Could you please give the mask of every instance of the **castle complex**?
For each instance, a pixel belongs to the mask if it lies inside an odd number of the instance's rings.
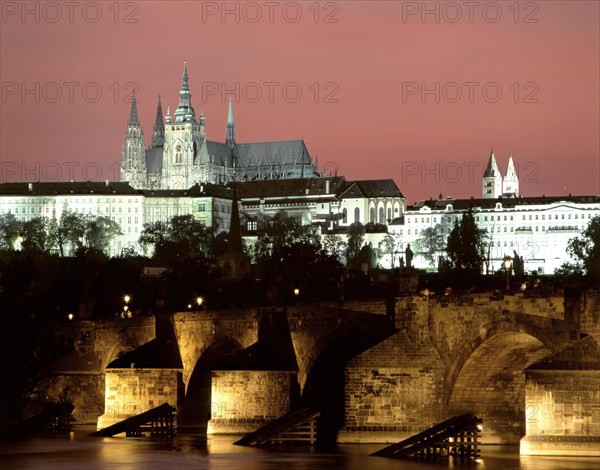
[[[237,181],[240,218],[244,234],[250,244],[263,227],[265,220],[282,212],[306,225],[318,225],[323,233],[338,233],[345,237],[347,227],[356,222],[369,226],[365,240],[377,249],[387,233],[397,234],[398,246],[394,254],[380,255],[379,262],[382,267],[397,266],[408,244],[414,248],[426,229],[434,229],[447,236],[465,211],[472,208],[477,226],[487,232],[487,270],[497,270],[505,256],[518,255],[524,259],[525,270],[551,274],[567,260],[566,248],[570,239],[580,235],[592,218],[600,213],[600,195],[522,197],[513,156],[509,156],[506,173],[503,177],[492,150],[482,177],[482,198],[456,199],[450,197],[425,200],[407,206],[405,197],[392,179],[347,181],[342,175],[320,176],[303,140],[237,143],[232,101],[230,99],[224,142],[207,141],[204,114],[197,117],[193,107],[187,68],[184,64],[178,107],[172,115],[168,108],[164,121],[160,96],[150,145],[146,147],[137,109],[137,98],[133,96],[122,152],[120,182],[10,183],[0,184],[0,215],[11,213],[22,222],[38,217],[59,220],[65,211],[109,217],[121,227],[122,232],[110,249],[112,255],[123,253],[123,249],[141,251],[138,241],[145,224],[170,220],[173,216],[190,214],[216,233],[229,231],[233,196],[231,183]],[[435,262],[416,251],[412,265],[421,269],[435,269]],[[445,255],[441,250],[436,257]]]

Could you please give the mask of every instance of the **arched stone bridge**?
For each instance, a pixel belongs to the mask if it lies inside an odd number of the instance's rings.
[[[91,421],[94,414],[114,415],[108,422],[157,404],[166,397],[175,402],[194,419],[211,414],[212,431],[246,431],[286,412],[301,397],[324,411],[339,430],[338,441],[393,441],[455,414],[472,411],[485,419],[487,441],[514,442],[524,435],[527,422],[542,416],[542,403],[526,401],[525,370],[534,362],[577,343],[584,334],[600,342],[600,303],[597,290],[570,296],[558,295],[543,298],[487,293],[434,297],[404,296],[391,301],[347,302],[340,304],[295,304],[284,309],[249,309],[237,311],[208,311],[175,313],[156,323],[154,318],[90,322],[66,325],[64,334],[74,337],[75,350],[69,359],[55,364],[56,376],[46,384],[49,395],[58,394],[61,388],[70,390],[80,419]],[[170,347],[158,351],[177,351],[180,363],[161,363],[161,354],[149,352],[155,363],[138,362],[141,353],[153,349],[146,345],[156,339]],[[592,407],[581,415],[590,434],[600,434],[600,410]],[[201,405],[189,405],[202,394]],[[124,411],[126,402],[131,404],[129,412]],[[122,407],[115,413],[114,403]]]

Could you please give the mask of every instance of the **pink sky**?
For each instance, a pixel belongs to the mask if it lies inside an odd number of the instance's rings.
[[[240,11],[222,18],[223,2],[120,2],[81,2],[72,8],[62,2],[26,2],[31,11],[23,16],[22,2],[3,2],[0,26],[0,78],[2,83],[0,135],[1,181],[116,179],[129,112],[125,84],[133,82],[138,86],[139,112],[148,145],[160,92],[164,108],[176,109],[183,61],[186,56],[195,111],[205,110],[208,139],[224,141],[227,91],[240,84],[234,107],[238,142],[304,138],[313,157],[318,156],[321,168],[336,168],[349,179],[394,178],[409,203],[440,193],[457,197],[481,196],[481,177],[491,146],[504,173],[510,152],[518,166],[522,195],[600,194],[600,31],[600,1],[582,1],[505,2],[482,2],[470,12],[469,2],[427,2],[427,8],[440,12],[422,17],[424,2],[320,2],[284,2],[271,7],[269,2],[227,2],[228,8]],[[440,89],[439,104],[434,93],[421,96],[423,87],[434,89],[437,83]],[[270,103],[268,82],[274,82],[274,99]],[[212,86],[219,90],[212,96],[202,92]],[[66,82],[74,82],[72,100]],[[498,89],[503,93],[498,102],[492,102]],[[292,102],[298,88],[303,97]],[[103,95],[93,103],[98,88]]]

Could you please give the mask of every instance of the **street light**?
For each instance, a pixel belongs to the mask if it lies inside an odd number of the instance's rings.
[[[131,299],[131,297],[127,294],[125,295],[124,295],[123,299],[126,305],[127,304],[128,304]]]
[[[204,300],[203,297],[199,296],[196,298],[196,302],[199,307],[202,305]]]
[[[511,269],[512,265],[512,260],[509,256],[505,257],[503,262],[503,266],[506,272],[506,291],[509,291],[510,287],[509,282],[509,273]]]

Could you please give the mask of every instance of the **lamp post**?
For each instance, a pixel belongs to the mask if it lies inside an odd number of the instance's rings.
[[[509,273],[511,269],[512,265],[512,260],[509,256],[505,257],[503,262],[503,266],[506,272],[506,291],[510,291],[509,278]]]
[[[125,294],[123,298],[124,303],[122,315],[122,318],[130,318],[132,317],[132,313],[130,309],[129,308],[129,303],[131,299],[130,295],[126,294]]]

